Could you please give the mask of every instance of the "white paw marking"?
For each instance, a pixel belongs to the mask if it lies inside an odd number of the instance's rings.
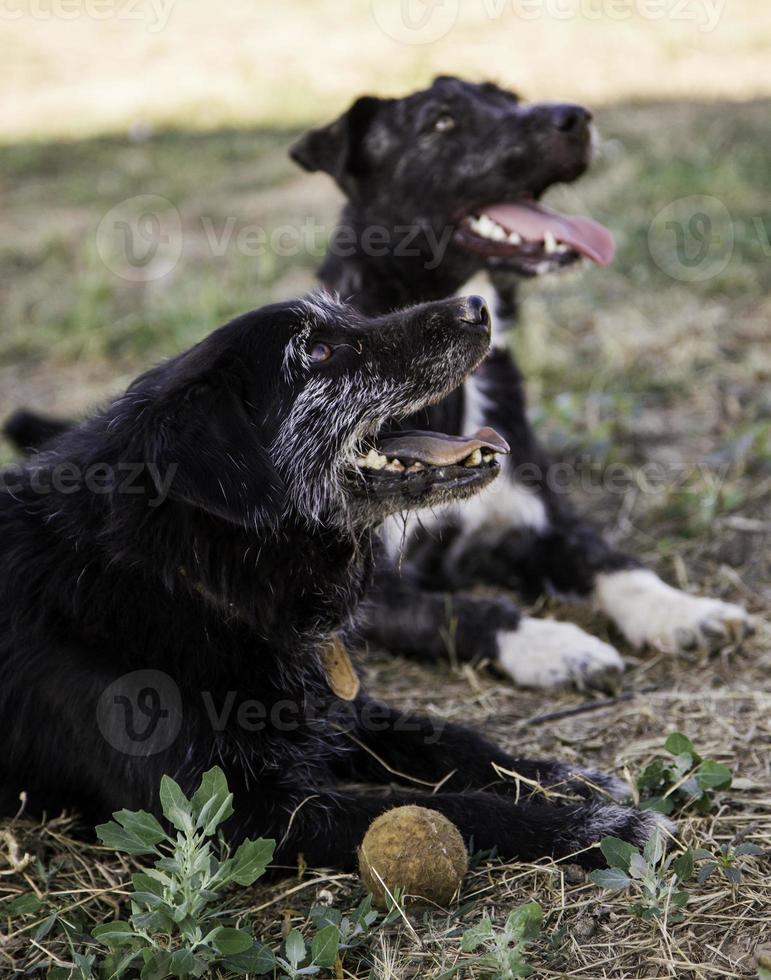
[[[660,830],[664,837],[674,836],[676,829],[674,823],[662,814],[652,811],[643,811],[611,804],[596,803],[588,806],[584,809],[580,826],[576,828],[578,844],[585,846],[589,843],[600,840],[606,836],[615,836],[641,847],[645,845],[656,829]]]
[[[742,639],[751,629],[751,618],[740,606],[719,600],[692,596],[666,584],[651,571],[643,569],[632,569],[598,576],[595,594],[600,607],[615,623],[629,642],[637,648],[647,645],[663,652],[673,653],[696,646],[709,647],[719,643]]]
[[[633,795],[627,781],[598,770],[576,766],[566,767],[566,778],[586,783],[587,788],[597,787],[615,801],[623,802],[629,799]]]
[[[621,673],[624,667],[621,657],[612,646],[586,633],[574,624],[523,617],[518,630],[498,632],[498,664],[520,687],[547,688],[573,683],[581,687],[603,686],[602,682]]]

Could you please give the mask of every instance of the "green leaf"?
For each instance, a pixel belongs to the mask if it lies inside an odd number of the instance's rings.
[[[530,976],[533,971],[524,960],[521,951],[516,948],[509,952],[508,957],[508,967],[510,975],[515,978],[525,978]]]
[[[660,797],[652,797],[646,800],[641,801],[639,808],[642,810],[648,810],[661,813],[667,815],[671,814],[674,808],[671,798],[664,798]]]
[[[643,852],[643,856],[646,862],[653,867],[659,866],[664,853],[664,847],[660,830],[656,827],[645,845]]]
[[[301,933],[297,929],[293,929],[288,935],[285,942],[285,950],[287,958],[294,968],[296,969],[305,958],[306,954],[306,945]]]
[[[10,916],[34,914],[39,911],[43,906],[43,902],[33,893],[27,893],[18,896],[9,904],[6,911]]]
[[[695,778],[701,788],[705,790],[716,789],[724,789],[730,786],[732,779],[732,772],[728,767],[711,759],[707,759],[700,763],[695,773]]]
[[[517,942],[534,940],[539,936],[543,919],[543,911],[539,903],[531,902],[513,910],[508,916],[505,926],[505,933]]]
[[[135,948],[121,953],[114,951],[108,954],[101,962],[102,974],[111,980],[122,977],[126,972],[142,954],[141,948]]]
[[[629,873],[632,878],[640,879],[644,879],[650,875],[652,870],[650,866],[644,857],[637,853],[631,855],[629,866]]]
[[[189,833],[193,828],[191,805],[179,786],[171,777],[164,775],[161,780],[160,789],[160,799],[164,816],[176,829],[184,833]]]
[[[172,932],[174,929],[174,921],[172,917],[163,910],[157,909],[144,912],[136,913],[131,916],[131,922],[135,929],[150,932]]]
[[[606,859],[610,867],[619,869],[625,871],[629,870],[630,862],[633,854],[639,854],[637,848],[625,841],[614,837],[604,837],[600,844],[602,852]]]
[[[733,884],[739,884],[742,880],[742,872],[740,868],[730,866],[726,866],[721,868],[723,874],[726,879]]]
[[[56,922],[59,914],[53,911],[40,925],[33,935],[36,942],[40,942],[50,933]]]
[[[680,883],[686,881],[692,876],[694,869],[694,856],[692,851],[689,849],[676,857],[673,863],[673,869],[677,879]]]
[[[243,886],[250,886],[264,873],[271,860],[276,846],[274,840],[260,838],[256,840],[245,840],[239,847],[233,859],[232,869],[229,875],[230,879]]]
[[[747,855],[752,856],[759,856],[764,854],[764,849],[757,845],[752,843],[742,843],[735,848],[734,853],[737,856]]]
[[[700,884],[705,882],[714,872],[718,866],[713,860],[703,865],[698,872],[697,880]]]
[[[154,846],[148,844],[131,831],[125,829],[114,822],[110,821],[95,828],[97,836],[106,847],[133,855],[156,854]]]
[[[670,734],[667,738],[664,744],[665,749],[673,756],[677,756],[685,754],[694,755],[695,751],[693,744],[689,738],[683,734],[677,731]]]
[[[274,972],[276,965],[274,953],[266,946],[256,942],[249,951],[230,956],[222,961],[223,966],[239,974],[254,974],[258,976]]]
[[[219,927],[208,936],[206,941],[210,943],[216,951],[223,955],[232,955],[246,952],[252,947],[254,940],[249,932],[235,928]]]
[[[94,939],[112,949],[114,949],[131,944],[137,936],[129,923],[118,920],[113,922],[100,924],[94,927],[91,932]]]
[[[671,895],[670,904],[676,908],[681,908],[685,906],[689,900],[690,897],[687,891],[682,890],[682,891],[675,892]]]
[[[322,906],[313,906],[309,913],[309,917],[316,928],[320,930],[330,925],[340,927],[342,920],[342,914],[339,910],[332,907]]]
[[[600,887],[607,890],[621,890],[627,888],[631,883],[630,877],[623,871],[617,868],[609,868],[592,871],[589,876],[592,881]]]
[[[173,952],[168,968],[170,975],[180,978],[185,978],[195,974],[198,963],[197,959],[192,950],[188,948],[182,948]]]
[[[141,980],[163,980],[170,975],[172,957],[170,953],[164,950],[156,950],[151,951],[145,957],[145,963],[140,975]]]
[[[312,962],[322,968],[331,969],[336,962],[340,937],[340,932],[338,927],[334,925],[329,925],[320,930],[313,938],[311,952]]]
[[[113,814],[114,819],[138,840],[151,847],[168,838],[157,819],[151,814],[144,811],[131,811],[123,809]]]
[[[477,924],[464,932],[461,947],[463,952],[469,953],[474,952],[487,939],[491,938],[494,934],[491,920],[488,916],[484,916]]]
[[[225,774],[220,767],[216,766],[203,774],[201,783],[191,799],[192,814],[197,826],[207,835],[213,834],[219,824],[232,815],[234,811],[232,806],[233,796],[229,791]]]

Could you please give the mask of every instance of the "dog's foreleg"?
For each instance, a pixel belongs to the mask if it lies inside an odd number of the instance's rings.
[[[395,806],[418,805],[441,812],[457,826],[468,848],[477,851],[496,850],[504,860],[532,861],[547,856],[559,859],[569,857],[587,868],[604,866],[605,861],[599,848],[594,846],[604,835],[617,836],[639,846],[644,844],[657,826],[668,823],[658,814],[595,801],[578,805],[557,806],[541,803],[518,803],[490,793],[422,793],[394,792],[381,796],[352,793],[324,792],[310,785],[304,792],[294,789],[291,800],[282,801],[280,815],[275,811],[274,822],[265,822],[258,809],[230,835],[231,839],[258,834],[275,838],[278,844],[274,860],[281,865],[294,865],[302,855],[306,865],[351,870],[355,867],[357,849],[373,819]],[[236,800],[237,812],[244,810],[243,801]]]
[[[376,701],[362,694],[352,706],[345,724],[338,725],[344,749],[335,763],[335,772],[345,780],[372,783],[400,783],[415,789],[440,788],[444,791],[484,790],[524,799],[531,796],[555,794],[555,798],[588,797],[596,793],[615,800],[625,800],[631,795],[625,782],[605,773],[553,761],[522,759],[507,752],[472,729],[442,719],[399,710]]]
[[[407,575],[403,580],[398,573],[381,570],[373,588],[357,614],[359,634],[369,643],[408,657],[428,662],[459,663],[485,659],[496,662],[498,658],[497,633],[516,630],[522,617],[518,609],[508,598],[479,598],[455,594],[424,591]]]

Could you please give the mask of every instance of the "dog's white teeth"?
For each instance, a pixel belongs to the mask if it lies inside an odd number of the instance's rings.
[[[559,243],[557,247],[556,252],[560,254],[564,254],[571,251],[571,249],[569,245],[563,243]]]
[[[360,457],[357,461],[357,467],[369,469],[380,470],[387,466],[387,458],[379,453],[375,449],[371,449],[366,456]]]
[[[483,450],[482,454],[482,462],[489,463],[495,459],[495,454],[491,452],[484,452]]]
[[[480,450],[476,448],[463,462],[464,467],[475,467],[480,465],[482,461],[482,454]]]
[[[487,215],[483,214],[478,217],[472,218],[470,224],[472,231],[479,236],[490,240],[502,242],[510,239],[505,229]]]
[[[546,254],[553,254],[557,252],[558,248],[558,244],[553,234],[550,230],[546,230],[544,237],[544,246]]]
[[[508,239],[509,243],[516,245],[522,244],[522,238],[520,234],[514,231],[508,234]]]
[[[406,468],[406,473],[414,473],[422,471],[424,467],[422,463],[417,461]]]
[[[403,472],[405,469],[404,465],[397,459],[393,459],[388,461],[383,468],[390,472]]]

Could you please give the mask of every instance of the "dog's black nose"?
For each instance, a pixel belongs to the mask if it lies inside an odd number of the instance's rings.
[[[548,107],[548,116],[552,125],[561,132],[568,133],[576,132],[587,129],[592,119],[592,115],[589,110],[579,105],[569,104],[554,104]]]
[[[461,312],[460,317],[463,322],[480,327],[485,330],[488,334],[491,332],[491,316],[486,302],[481,296],[473,295],[463,299],[461,302]]]

